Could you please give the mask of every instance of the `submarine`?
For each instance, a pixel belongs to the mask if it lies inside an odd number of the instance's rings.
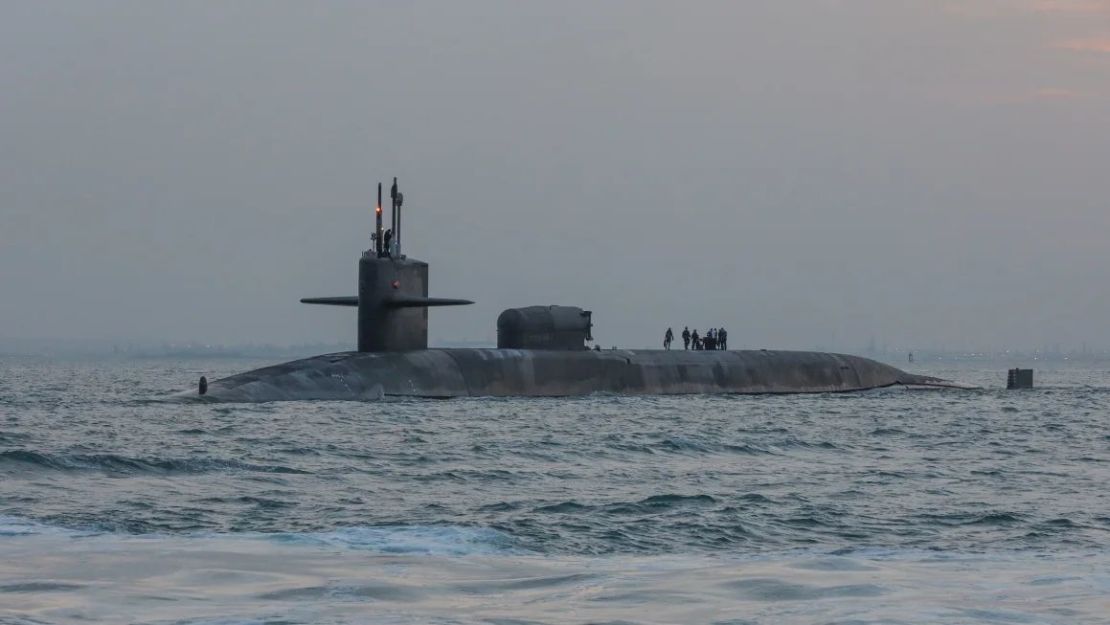
[[[257,369],[208,382],[203,376],[197,388],[179,394],[207,401],[258,402],[293,400],[374,400],[392,397],[445,398],[493,396],[564,397],[599,393],[622,394],[771,394],[850,392],[896,386],[923,388],[975,388],[958,382],[909,373],[877,361],[853,355],[808,351],[748,350],[708,351],[589,349],[593,326],[592,312],[573,306],[533,306],[504,310],[497,319],[497,348],[428,348],[428,308],[473,304],[468,300],[429,297],[429,264],[403,254],[401,220],[403,197],[395,178],[391,190],[391,228],[383,231],[382,186],[379,182],[371,247],[360,256],[357,295],[304,298],[305,304],[357,307],[357,351],[326,354]]]

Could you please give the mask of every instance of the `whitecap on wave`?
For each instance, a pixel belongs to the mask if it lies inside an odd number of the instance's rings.
[[[31,536],[45,534],[77,537],[94,535],[99,532],[77,530],[56,526],[17,517],[0,515],[0,538],[5,537]]]
[[[453,556],[506,554],[517,552],[509,535],[490,528],[462,526],[419,526],[400,525],[396,526],[368,526],[350,527],[324,532],[256,534],[250,536],[290,544],[299,544],[365,550],[388,554],[447,555]]]
[[[243,533],[198,533],[175,535],[179,539],[244,540],[271,541],[289,545],[346,549],[387,554],[433,555],[450,556],[511,554],[522,553],[508,534],[490,528],[450,525],[394,525],[390,526],[354,526],[319,532]],[[0,516],[0,537],[12,537],[50,535],[78,538],[105,535],[105,532],[67,528],[9,516]],[[171,538],[163,534],[124,534],[116,537],[134,540]]]

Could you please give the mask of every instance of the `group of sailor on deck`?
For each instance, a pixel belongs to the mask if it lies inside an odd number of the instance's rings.
[[[697,329],[691,331],[685,326],[681,336],[685,350],[727,350],[727,334],[726,328],[710,328],[704,336],[699,336]],[[668,328],[665,333],[663,344],[665,350],[670,350],[675,337],[672,329]]]

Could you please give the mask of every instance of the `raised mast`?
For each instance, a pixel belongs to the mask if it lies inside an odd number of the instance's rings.
[[[395,258],[402,258],[401,243],[401,209],[403,201],[403,195],[399,190],[397,177],[394,177],[391,192],[392,214],[392,242],[389,254]]]
[[[383,225],[382,202],[382,185],[379,181],[377,191],[377,201],[375,209],[375,223],[374,246],[374,251],[379,258],[383,256]]]

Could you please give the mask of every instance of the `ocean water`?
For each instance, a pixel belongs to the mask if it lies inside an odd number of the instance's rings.
[[[1035,391],[1005,391],[1005,362],[954,366],[918,365],[914,371],[981,384],[983,391],[881,391],[800,396],[715,396],[282,403],[251,405],[194,404],[163,400],[205,374],[212,378],[267,364],[260,361],[76,361],[0,358],[0,623],[276,624],[281,623],[704,623],[829,624],[1110,623],[1110,369],[1077,365],[1039,368]]]

